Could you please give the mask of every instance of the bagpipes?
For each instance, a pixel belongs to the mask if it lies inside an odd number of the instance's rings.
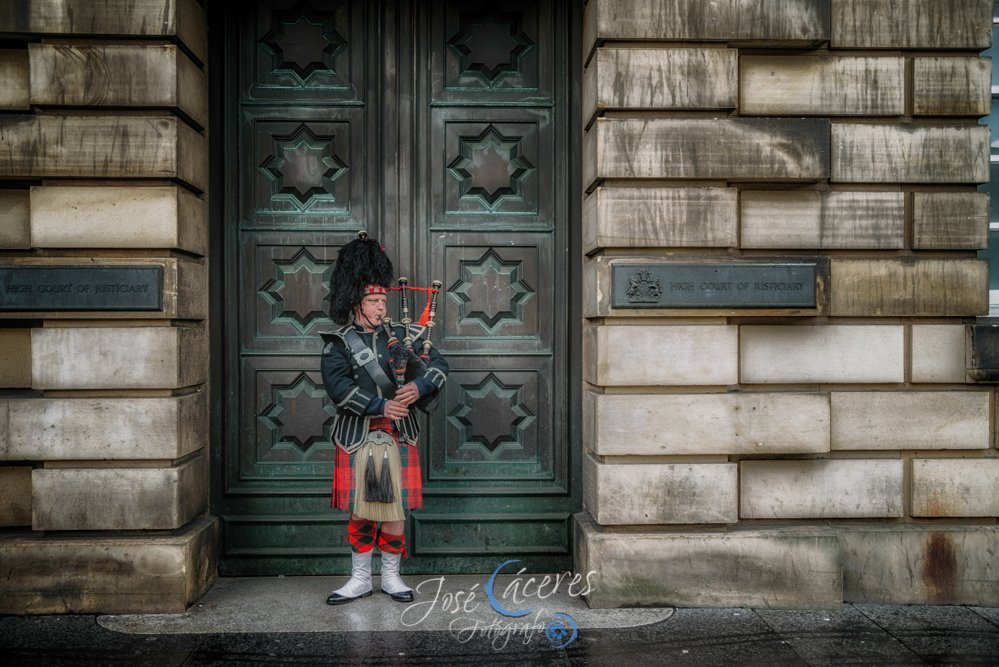
[[[390,318],[386,317],[383,326],[388,337],[389,362],[394,373],[397,386],[401,388],[405,383],[407,371],[411,365],[420,372],[425,370],[429,361],[432,344],[431,338],[437,311],[439,294],[443,284],[440,280],[434,280],[429,288],[410,286],[407,278],[399,277],[398,282],[399,286],[390,290],[399,292],[401,315],[399,322],[404,332],[403,341],[399,341],[393,324]],[[409,295],[410,291],[427,293],[426,305],[416,324],[421,330],[415,337],[423,336],[422,347],[418,354],[414,346],[413,322],[410,316]]]

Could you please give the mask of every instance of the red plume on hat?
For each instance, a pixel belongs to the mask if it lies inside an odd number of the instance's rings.
[[[332,320],[338,324],[347,324],[351,320],[353,309],[367,293],[383,293],[379,288],[386,291],[393,280],[393,266],[385,251],[377,241],[369,238],[365,231],[360,231],[357,238],[341,248],[335,263],[330,283],[330,315]]]

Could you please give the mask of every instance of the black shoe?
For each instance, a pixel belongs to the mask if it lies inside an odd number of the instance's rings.
[[[413,591],[411,590],[398,593],[390,593],[382,589],[382,592],[388,594],[394,601],[406,603],[414,601]]]
[[[343,596],[335,592],[328,597],[326,601],[327,605],[338,605],[345,604],[357,599],[368,597],[372,595],[372,591],[370,590],[360,595],[353,597],[349,597]],[[410,593],[410,600],[412,597]]]

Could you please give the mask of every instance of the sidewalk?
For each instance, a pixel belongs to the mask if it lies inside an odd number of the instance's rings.
[[[396,604],[380,593],[338,608],[324,604],[325,597],[344,577],[223,578],[185,615],[140,615],[0,617],[0,660],[6,665],[269,665],[358,664],[674,665],[757,664],[786,665],[880,664],[885,665],[958,664],[999,664],[999,607],[846,605],[834,610],[700,609],[591,610],[564,586],[543,598],[530,589],[512,596],[513,577],[500,577],[492,589],[498,608],[517,617],[502,614],[488,600],[485,576],[408,579],[420,592],[412,605]]]

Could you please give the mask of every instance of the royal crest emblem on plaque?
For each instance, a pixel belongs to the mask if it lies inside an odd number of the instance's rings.
[[[662,292],[662,288],[660,280],[653,275],[650,271],[643,269],[635,273],[630,279],[626,290],[626,294],[630,303],[659,303]]]

